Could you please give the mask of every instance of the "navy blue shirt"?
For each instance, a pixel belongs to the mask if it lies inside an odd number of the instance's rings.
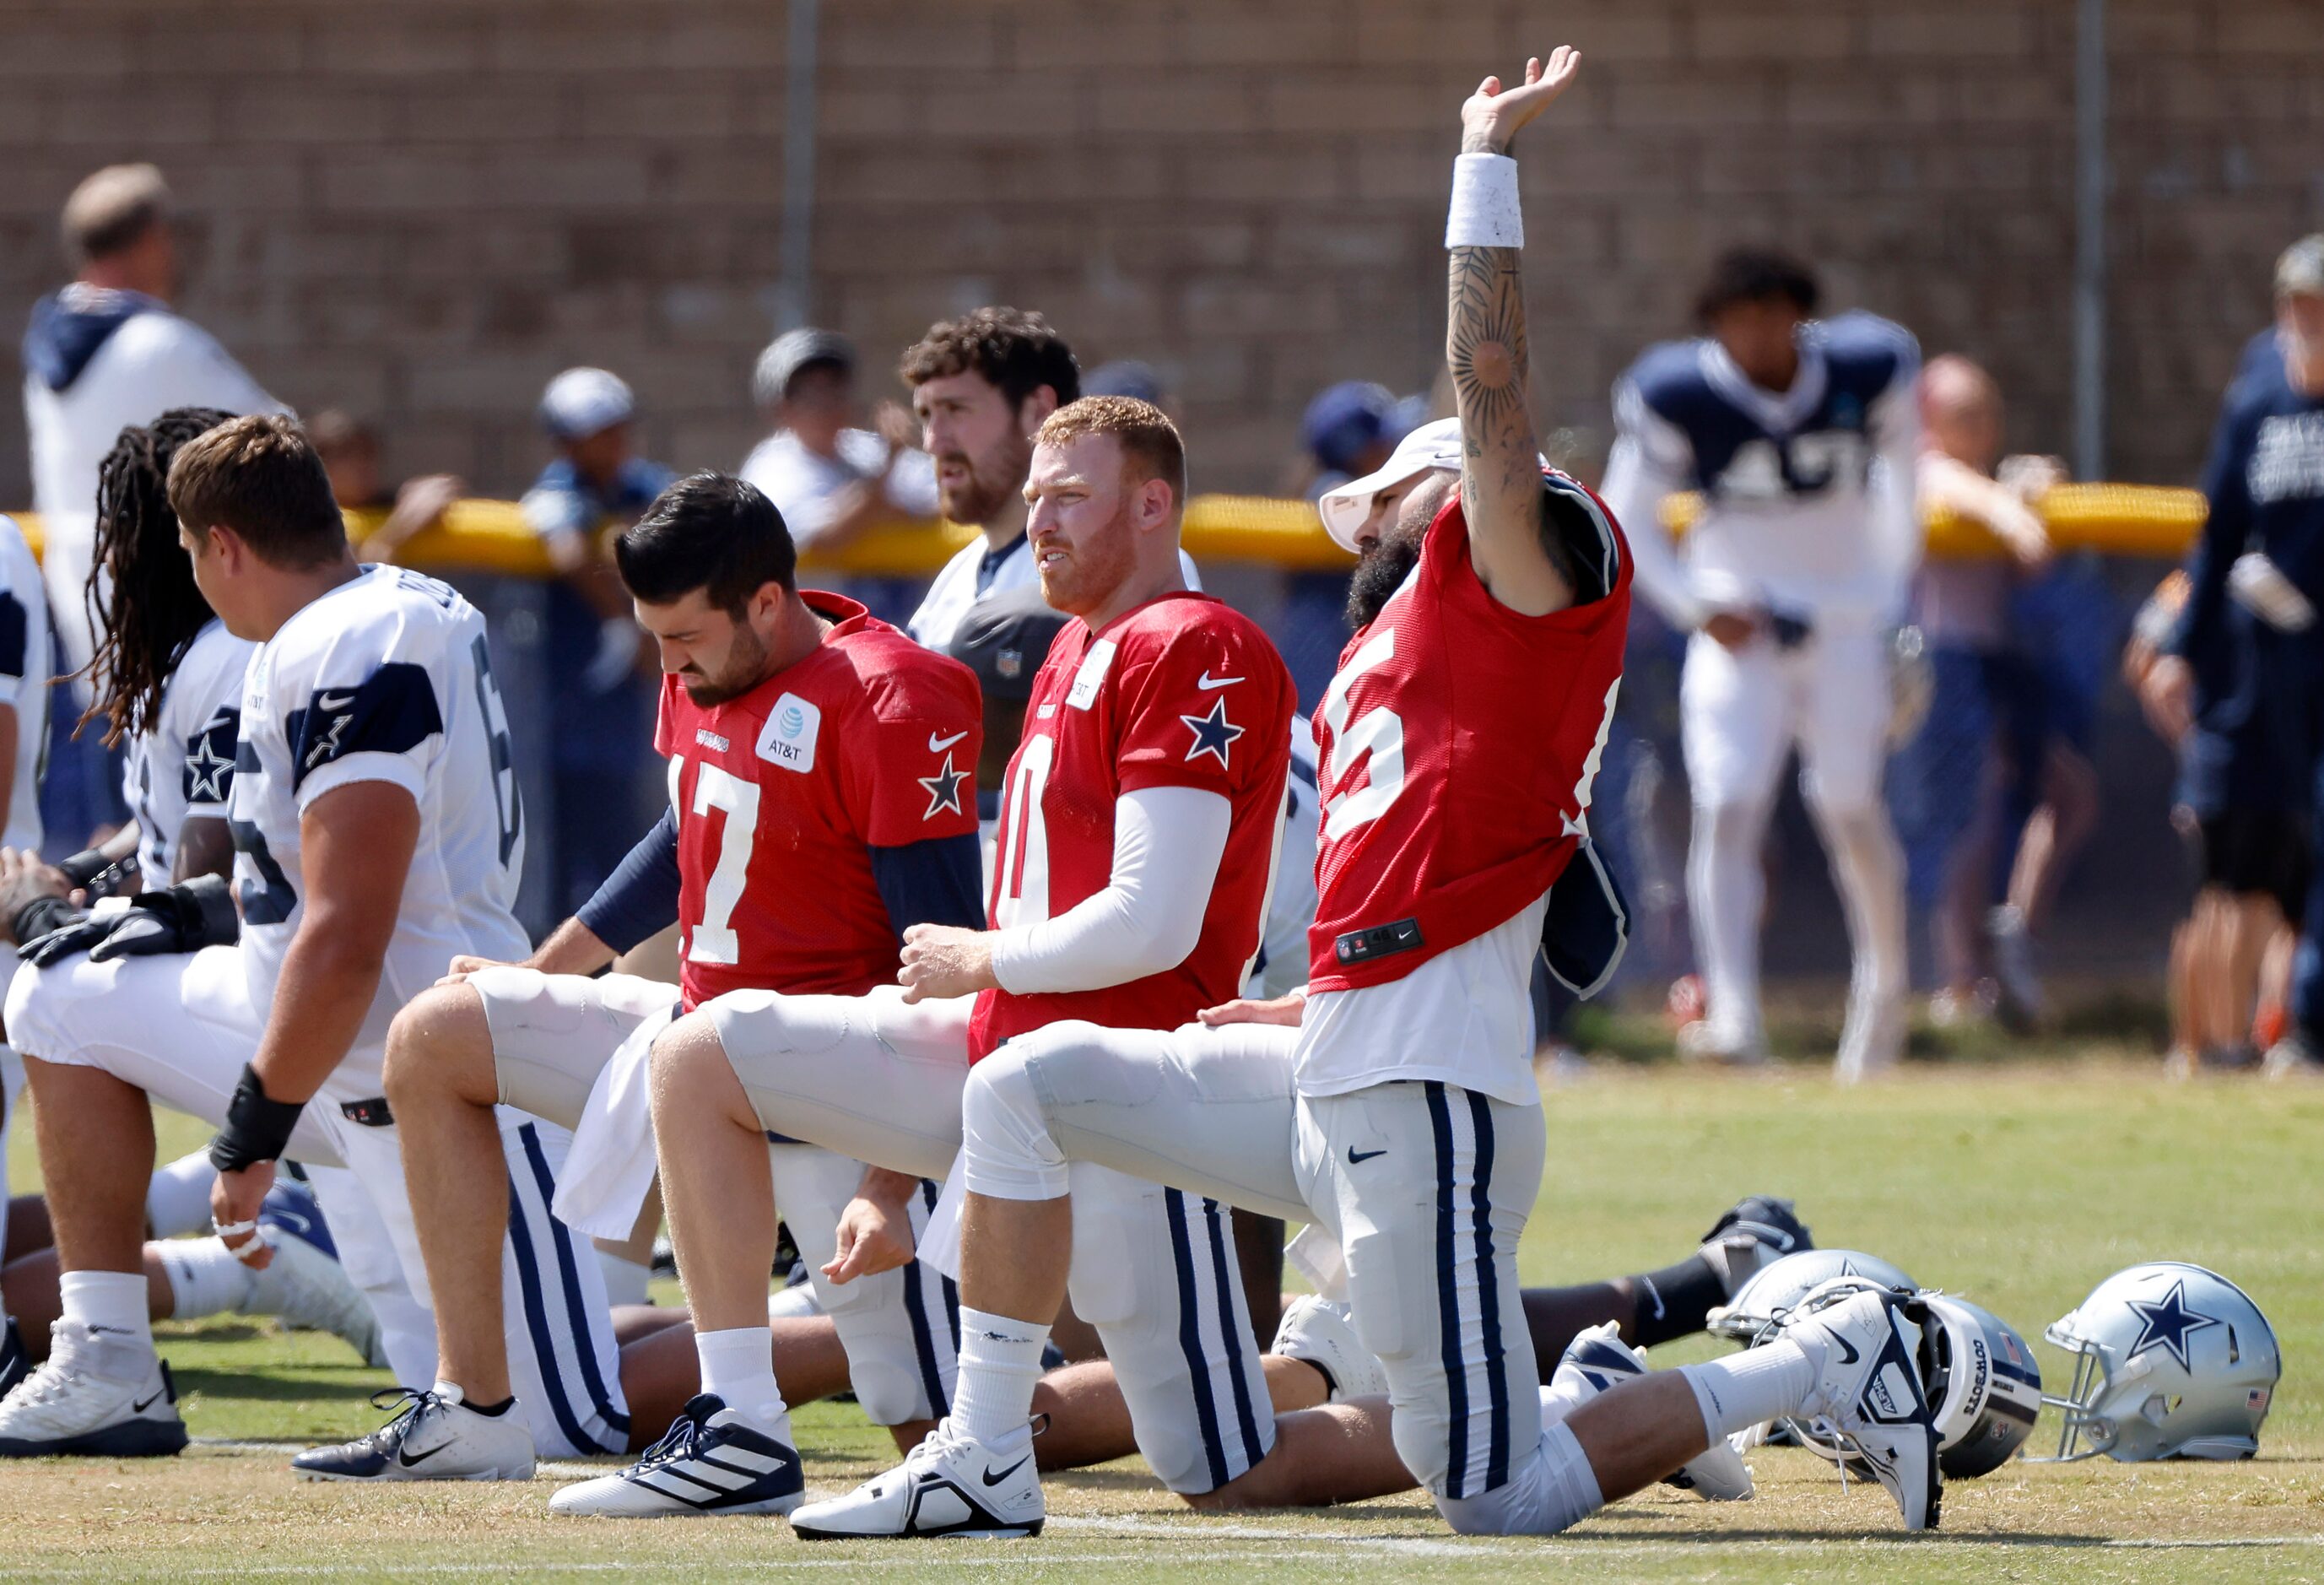
[[[618,705],[604,693],[590,694],[582,682],[598,651],[601,617],[586,600],[565,583],[556,582],[547,588],[545,664],[553,684],[552,712],[558,721],[558,756],[560,761],[597,760],[596,745],[608,744],[625,760],[637,754],[650,694],[626,677],[611,692],[622,697]],[[633,521],[676,476],[672,470],[638,458],[628,461],[607,485],[583,479],[569,459],[560,456],[549,464],[521,500],[528,524],[546,541],[571,534],[589,538],[607,521]],[[598,714],[610,709],[619,723]]]
[[[2228,595],[2228,576],[2236,558],[2249,550],[2264,551],[2319,610],[2324,610],[2324,398],[2303,393],[2292,385],[2275,332],[2269,329],[2248,344],[2226,398],[2202,480],[2209,514],[2188,565],[2190,590],[2187,606],[2163,649],[2188,659],[2195,676],[2197,728],[2186,747],[2182,797],[2202,813],[2227,806],[2302,807],[2308,801],[2308,760],[2319,746],[2310,720],[2319,675],[2324,675],[2324,625],[2290,635],[2265,625]]]

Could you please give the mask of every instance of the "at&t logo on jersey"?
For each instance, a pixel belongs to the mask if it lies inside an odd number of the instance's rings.
[[[764,760],[802,774],[811,771],[815,762],[816,743],[820,724],[820,708],[788,691],[775,702],[757,742],[756,753]]]

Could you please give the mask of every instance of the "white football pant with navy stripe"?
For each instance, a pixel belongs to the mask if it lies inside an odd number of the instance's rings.
[[[1169,1184],[1188,1194],[1292,1221],[1318,1221],[1343,1247],[1356,1332],[1387,1368],[1398,1456],[1443,1506],[1463,1503],[1517,1479],[1541,1442],[1538,1371],[1524,1317],[1515,1255],[1538,1189],[1545,1150],[1542,1111],[1436,1082],[1390,1083],[1333,1097],[1301,1098],[1294,1090],[1296,1029],[1249,1024],[1150,1032],[1067,1021],[1018,1037],[975,1067],[964,1092],[966,1188],[1002,1198],[1054,1198],[1093,1163]]]
[[[1076,1313],[1097,1328],[1130,1410],[1139,1448],[1158,1478],[1179,1493],[1204,1494],[1242,1474],[1272,1449],[1275,1422],[1241,1287],[1230,1221],[1223,1205],[1093,1163],[1074,1169],[1074,1229],[1069,1290]],[[703,1008],[766,1129],[876,1166],[927,1178],[946,1175],[959,1153],[971,998],[906,1003],[899,987],[881,987],[860,998],[737,991]],[[961,1193],[948,1178],[945,1206],[917,1266],[945,1266]]]
[[[97,1068],[189,1115],[220,1127],[243,1068],[254,1055],[264,1020],[251,1005],[239,947],[223,946],[191,954],[125,958],[97,964],[82,956],[18,974],[6,1000],[7,1027],[16,1050],[42,1061]],[[630,1433],[609,1308],[595,1252],[547,1212],[569,1137],[503,1110],[512,1216],[504,1258],[504,1308],[511,1378],[542,1457],[625,1452]],[[436,1378],[436,1345],[425,1275],[393,1127],[359,1126],[342,1116],[340,1102],[377,1099],[381,1051],[359,1048],[305,1109],[284,1155],[306,1164],[348,1170],[311,1175],[345,1267],[375,1304],[392,1369],[401,1385],[423,1388]],[[124,1163],[143,1180],[152,1162]]]
[[[924,1261],[835,1286],[820,1270],[835,1257],[837,1221],[863,1179],[862,1162],[811,1145],[770,1138],[769,1153],[777,1211],[790,1229],[823,1313],[830,1317],[848,1354],[852,1388],[867,1416],[878,1424],[893,1425],[936,1419],[947,1413],[957,1367],[959,1304],[956,1285]],[[499,1097],[506,1106],[565,1128],[577,1128],[601,1074],[627,1042],[650,1039],[667,1025],[679,1000],[677,987],[632,975],[549,975],[527,969],[500,966],[472,974],[466,984],[479,999],[493,1039]],[[936,1199],[936,1184],[925,1181],[913,1216],[916,1232],[924,1228]],[[598,1104],[645,1103],[642,1087],[617,1100],[610,1091],[598,1094]]]

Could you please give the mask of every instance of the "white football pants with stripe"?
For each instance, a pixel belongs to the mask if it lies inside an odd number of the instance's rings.
[[[1017,1038],[976,1066],[964,1092],[964,1176],[970,1191],[1009,1199],[1056,1198],[1081,1164],[1101,1164],[1269,1216],[1321,1223],[1342,1246],[1356,1332],[1387,1369],[1397,1454],[1442,1506],[1475,1499],[1516,1479],[1542,1441],[1538,1372],[1524,1316],[1515,1254],[1544,1171],[1545,1133],[1540,1106],[1517,1106],[1439,1082],[1391,1083],[1334,1097],[1300,1098],[1293,1087],[1294,1028],[1256,1025],[1121,1031],[1071,1021]]]

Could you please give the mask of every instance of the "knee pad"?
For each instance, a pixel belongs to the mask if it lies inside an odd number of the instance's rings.
[[[1015,1200],[1056,1199],[1070,1190],[1067,1166],[1051,1134],[1037,1087],[1028,1070],[1049,1030],[1010,1041],[971,1069],[962,1096],[963,1147],[962,1172],[966,1187],[978,1193]]]
[[[813,1288],[833,1322],[847,1355],[851,1387],[867,1418],[883,1427],[933,1416],[939,1411],[929,1400],[926,1378],[904,1303],[904,1286],[917,1273],[908,1267],[833,1287],[816,1276]]]
[[[1554,1534],[1572,1525],[1604,1506],[1595,1473],[1570,1428],[1562,1422],[1545,1426],[1538,1447],[1513,1471],[1508,1481],[1479,1496],[1460,1498],[1434,1497],[1439,1512],[1456,1533],[1470,1534]]]

